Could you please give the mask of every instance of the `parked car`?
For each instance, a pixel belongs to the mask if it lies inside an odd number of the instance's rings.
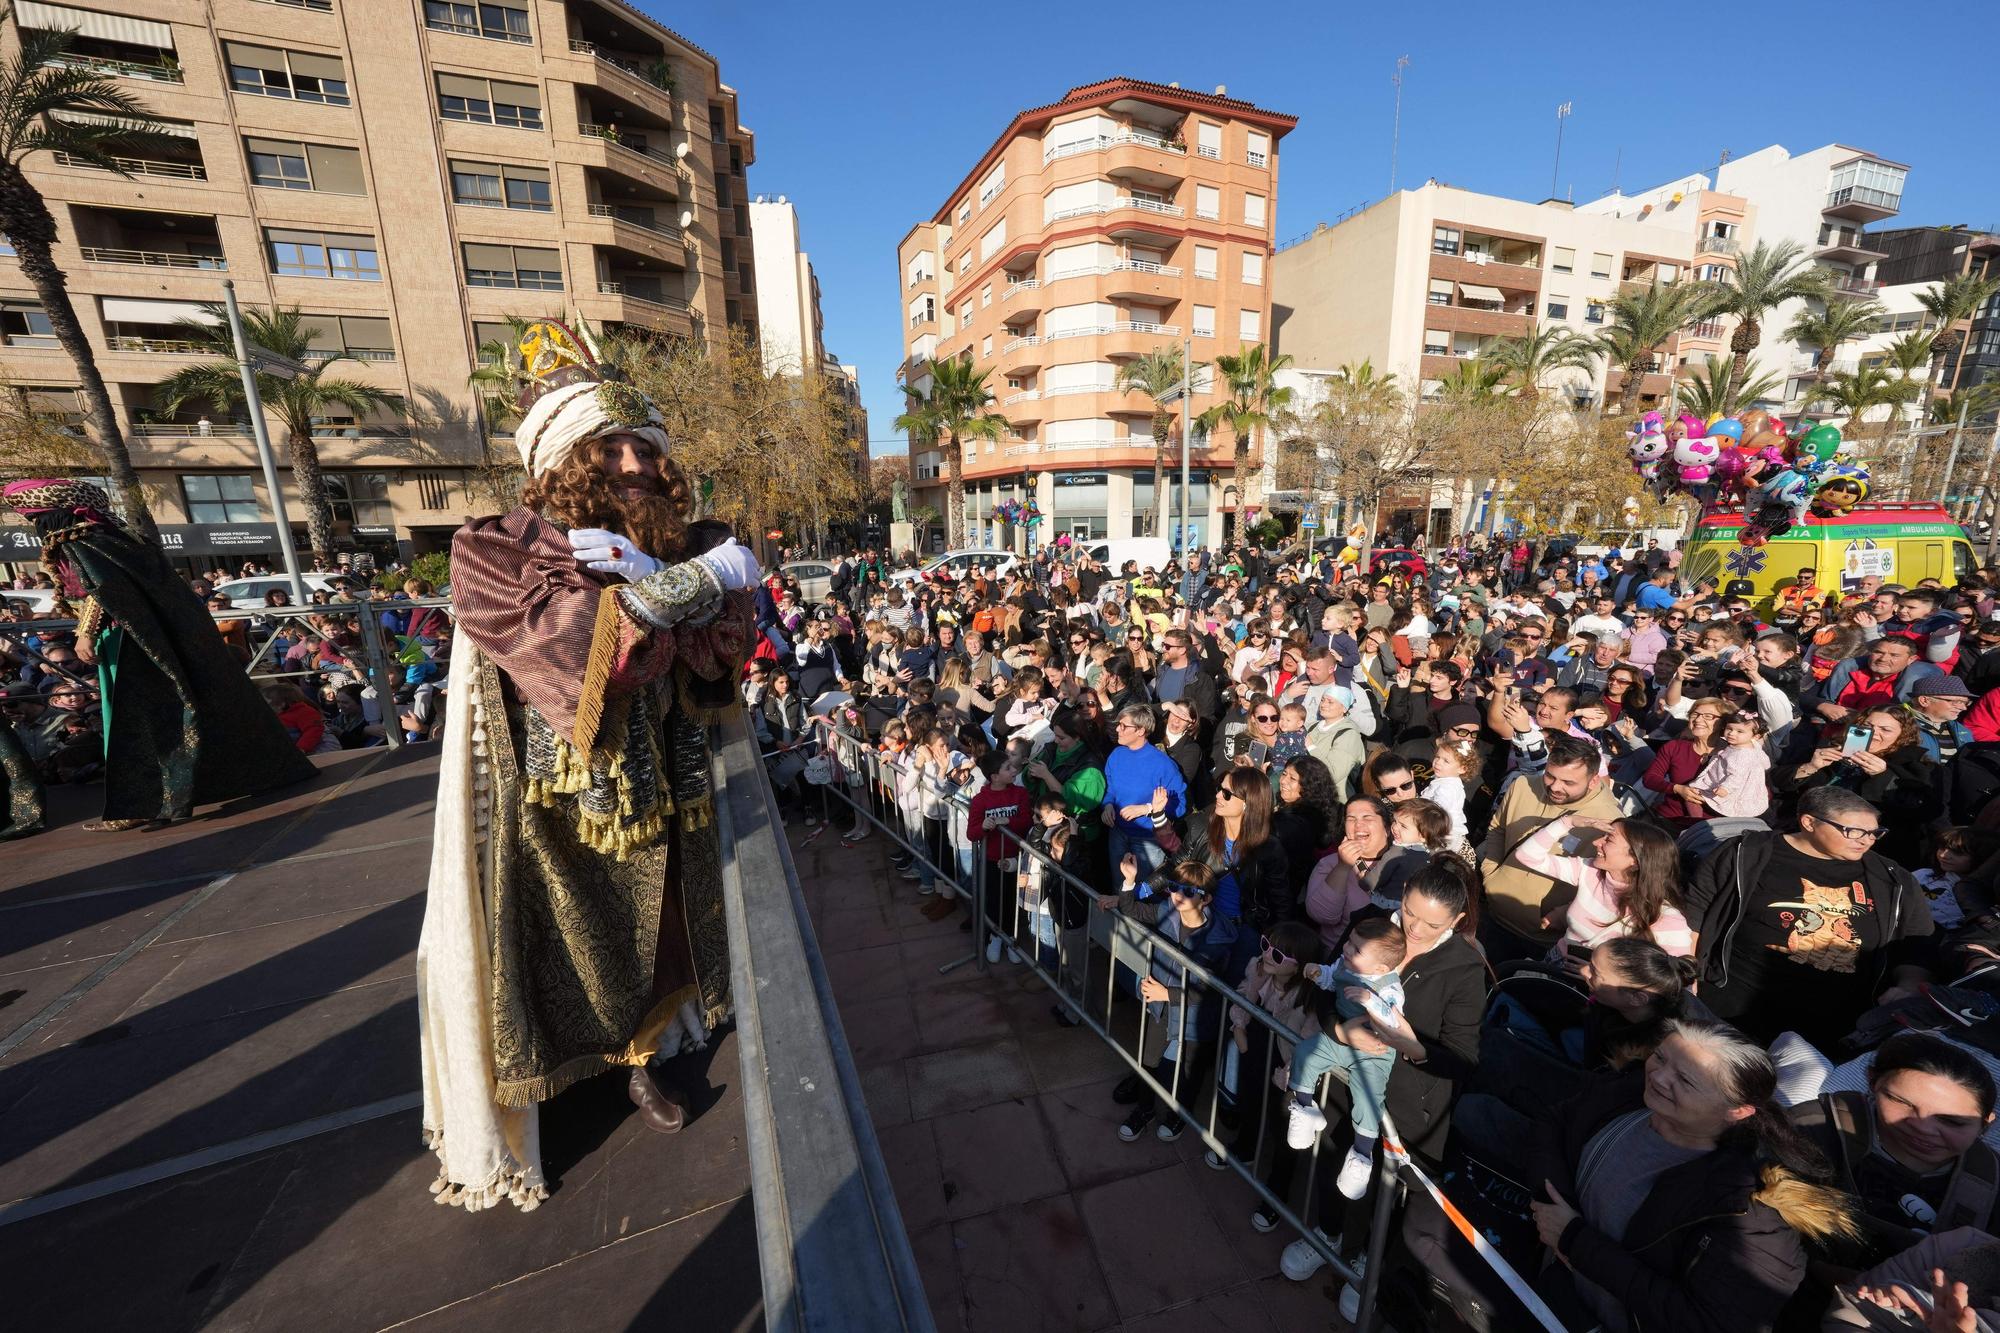
[[[1133,561],[1141,571],[1148,569],[1161,572],[1173,557],[1170,542],[1165,538],[1134,537],[1122,539],[1098,539],[1081,541],[1081,548],[1093,555],[1107,570],[1114,574],[1120,571],[1126,561]]]
[[[996,574],[1004,574],[1012,570],[1017,560],[1012,552],[987,548],[968,548],[945,552],[915,570],[905,569],[894,571],[888,577],[890,583],[902,585],[931,580],[941,576],[957,581],[962,580],[975,570],[984,570]]]
[[[815,603],[826,600],[830,592],[830,582],[834,567],[832,563],[818,560],[801,560],[787,563],[780,567],[781,575],[797,580],[802,602]]]
[[[1393,572],[1398,569],[1418,579],[1427,576],[1427,564],[1421,554],[1406,548],[1391,547],[1377,549],[1371,552],[1370,571],[1374,574]]]
[[[56,593],[54,589],[42,588],[10,589],[0,590],[0,600],[9,603],[24,603],[31,613],[41,616],[51,615],[55,608]]]
[[[229,596],[232,608],[239,609],[263,608],[266,604],[266,593],[275,590],[291,592],[291,580],[283,574],[232,579],[215,584],[215,591]],[[308,592],[324,591],[337,600],[356,600],[366,594],[366,584],[348,575],[309,573],[300,576]]]

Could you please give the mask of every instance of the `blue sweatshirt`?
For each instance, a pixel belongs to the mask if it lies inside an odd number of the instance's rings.
[[[1166,816],[1178,819],[1185,811],[1185,781],[1177,764],[1157,747],[1149,744],[1135,750],[1121,746],[1114,750],[1105,762],[1106,790],[1105,804],[1115,812],[1120,808],[1131,805],[1151,805],[1155,788],[1165,787],[1169,794]],[[1153,831],[1150,819],[1129,820],[1117,816],[1114,826],[1130,838],[1152,838]]]

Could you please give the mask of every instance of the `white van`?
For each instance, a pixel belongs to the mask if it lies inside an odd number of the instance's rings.
[[[1127,561],[1135,562],[1138,570],[1142,572],[1149,568],[1157,572],[1162,571],[1172,557],[1171,542],[1166,538],[1133,537],[1124,539],[1088,540],[1081,543],[1083,549],[1094,557],[1109,573],[1116,575]]]
[[[1013,569],[1017,559],[1012,552],[990,548],[965,548],[945,552],[925,564],[919,569],[900,569],[888,574],[888,582],[893,585],[907,585],[943,575],[955,581],[962,581],[974,570],[984,570],[996,576],[1004,575]]]

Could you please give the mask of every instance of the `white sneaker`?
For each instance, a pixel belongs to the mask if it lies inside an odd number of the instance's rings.
[[[1327,1263],[1327,1259],[1307,1240],[1302,1238],[1289,1244],[1281,1254],[1281,1270],[1284,1276],[1296,1282],[1307,1282]],[[1323,1240],[1327,1239],[1323,1230],[1315,1228],[1315,1233]]]
[[[1328,1122],[1324,1112],[1314,1103],[1301,1104],[1295,1100],[1290,1105],[1287,1133],[1287,1144],[1294,1150],[1305,1150],[1311,1148],[1318,1135],[1326,1128]]]
[[[1360,1289],[1354,1282],[1345,1283],[1338,1299],[1338,1308],[1343,1318],[1351,1324],[1358,1319],[1360,1300]],[[1349,1261],[1358,1278],[1366,1274],[1367,1256],[1365,1251]]]
[[[1006,951],[1009,963],[1018,965],[1024,963],[1024,957],[1017,949],[1010,945]]]
[[[1360,1200],[1366,1195],[1373,1171],[1373,1152],[1365,1154],[1351,1147],[1343,1160],[1336,1182],[1341,1194],[1351,1200]]]
[[[989,963],[997,963],[1000,959],[1002,951],[1002,943],[998,937],[989,940],[985,953],[986,959]]]

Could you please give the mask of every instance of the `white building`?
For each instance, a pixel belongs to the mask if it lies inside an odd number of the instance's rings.
[[[811,376],[819,373],[826,360],[819,282],[802,243],[797,208],[782,195],[773,200],[761,195],[749,205],[761,353],[765,372]]]

